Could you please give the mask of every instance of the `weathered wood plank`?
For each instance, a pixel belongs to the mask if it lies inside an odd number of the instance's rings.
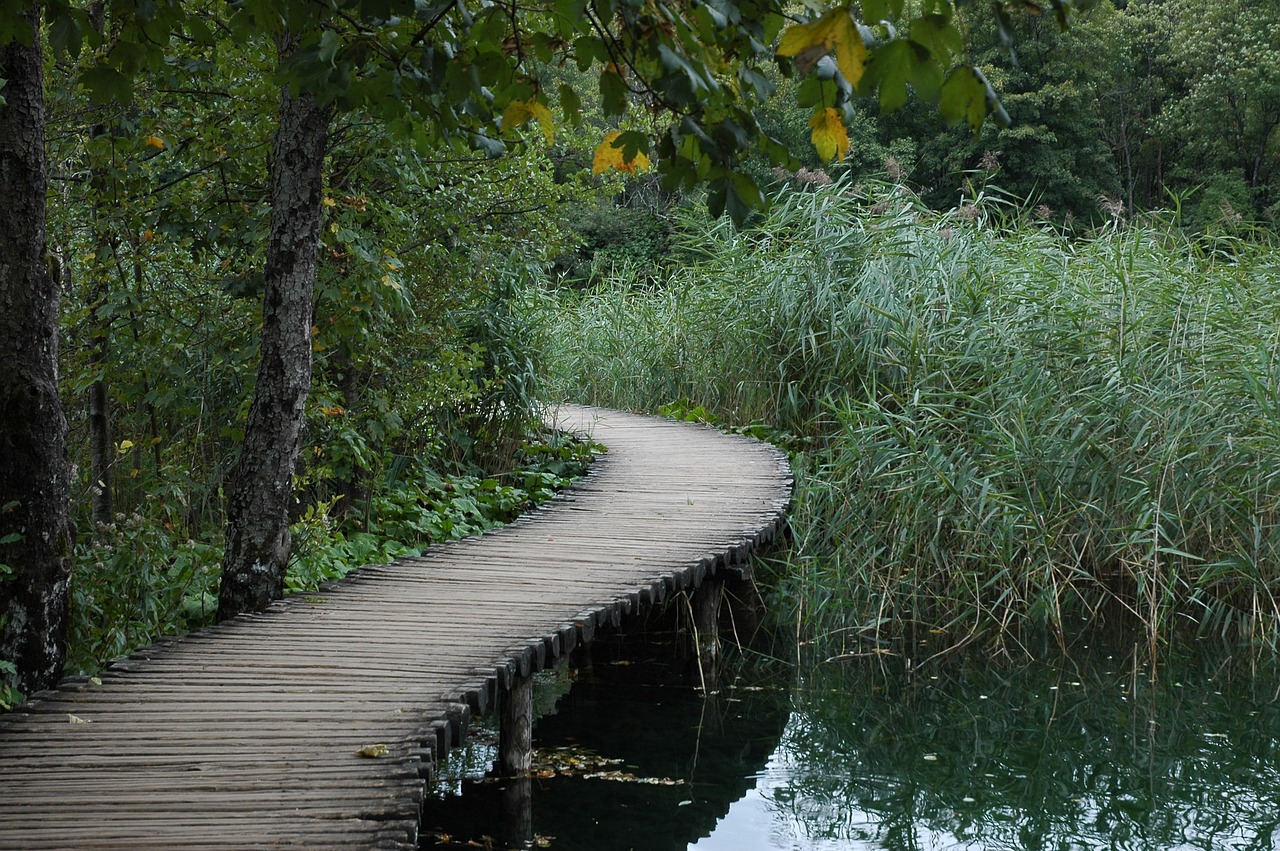
[[[254,848],[269,846],[414,848],[425,779],[445,750],[461,741],[471,717],[492,705],[499,689],[550,664],[605,623],[697,585],[709,575],[750,572],[745,553],[776,535],[787,509],[791,479],[782,455],[767,445],[700,427],[595,409],[563,408],[557,415],[562,427],[586,433],[611,448],[582,481],[544,507],[501,529],[386,565],[367,567],[322,591],[278,602],[271,609],[147,648],[103,671],[100,685],[81,678],[38,696],[0,722],[0,848]],[[387,756],[364,759],[355,750],[372,743],[386,745]]]

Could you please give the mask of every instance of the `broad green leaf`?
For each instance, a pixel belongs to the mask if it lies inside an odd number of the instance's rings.
[[[133,87],[131,78],[113,68],[100,64],[88,67],[81,74],[81,82],[89,92],[92,101],[100,104],[113,100],[121,104],[127,104],[132,97]]]
[[[867,23],[874,24],[884,20],[898,20],[903,14],[904,0],[861,0],[861,7],[864,19]]]
[[[55,57],[70,56],[73,60],[79,56],[83,37],[84,12],[64,7],[54,14],[48,24],[48,40]]]
[[[614,116],[623,114],[626,110],[627,87],[622,77],[611,65],[601,73],[599,82],[602,105],[606,115]]]
[[[911,41],[897,40],[879,46],[872,54],[864,81],[864,89],[878,89],[881,108],[886,114],[904,106],[908,97],[907,87],[910,83],[922,98],[929,101],[936,101],[943,78],[942,71],[928,50]]]
[[[838,111],[830,106],[812,115],[809,124],[811,131],[811,139],[820,157],[828,162],[837,156],[842,162],[851,146],[847,131]]]
[[[910,40],[928,50],[938,64],[943,67],[949,66],[955,58],[963,52],[963,37],[950,16],[941,14],[921,16],[911,22],[909,36]]]
[[[1008,126],[1011,119],[999,103],[994,91],[980,70],[972,66],[961,66],[953,70],[942,85],[940,93],[939,109],[946,122],[953,124],[966,122],[973,132],[977,133],[983,121],[989,114],[1002,126]]]
[[[573,87],[567,84],[561,84],[559,91],[560,104],[562,114],[566,122],[572,126],[579,126],[582,120],[582,107],[580,99]]]

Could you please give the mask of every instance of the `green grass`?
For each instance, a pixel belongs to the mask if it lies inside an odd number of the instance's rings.
[[[954,646],[978,637],[1010,643],[1046,626],[1065,643],[1081,622],[1106,617],[1138,623],[1154,649],[1182,627],[1275,648],[1280,634],[1280,467],[1280,255],[1269,245],[1188,237],[1154,219],[1076,239],[1024,220],[1018,208],[989,202],[940,215],[927,211],[903,188],[837,186],[781,196],[763,223],[743,232],[688,216],[675,263],[658,286],[618,276],[585,291],[529,289],[521,306],[540,343],[544,385],[552,396],[646,411],[678,399],[728,424],[766,423],[794,453],[799,484],[792,524],[797,544],[775,572],[772,598],[808,637],[857,635],[867,642],[941,635]]]

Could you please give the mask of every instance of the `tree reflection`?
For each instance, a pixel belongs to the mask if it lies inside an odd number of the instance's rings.
[[[1280,717],[1275,670],[1257,671],[1210,652],[1162,662],[1158,680],[1134,653],[1094,648],[1049,662],[1009,664],[974,655],[914,677],[880,660],[813,665],[797,682],[795,708],[765,782],[774,815],[811,841],[874,842],[886,848],[1273,848],[1280,839]]]

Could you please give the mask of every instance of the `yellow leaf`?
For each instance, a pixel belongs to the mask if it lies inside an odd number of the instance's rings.
[[[154,238],[154,231],[148,227],[144,232],[139,240],[140,244],[144,244],[150,241]]]
[[[118,445],[118,451],[123,453],[128,451],[130,449],[135,445],[132,441],[127,439],[121,441]]]
[[[851,86],[856,86],[863,75],[867,53],[866,46],[856,24],[846,8],[837,8],[828,12],[816,20],[791,26],[783,34],[777,51],[778,55],[795,58],[796,70],[801,74],[807,74],[824,55],[832,54],[839,70]]]
[[[536,100],[526,101],[512,101],[505,109],[502,118],[502,127],[511,129],[521,126],[531,119],[537,120],[548,146],[554,142],[555,126],[554,121],[549,110],[546,106]]]
[[[384,744],[371,744],[363,747],[356,751],[356,755],[371,758],[382,757],[387,756],[389,752],[388,747]]]
[[[325,207],[332,207],[336,206],[337,202],[331,197],[324,197],[322,202]]]
[[[624,157],[624,153],[622,147],[615,147],[613,143],[621,134],[617,131],[612,131],[606,135],[603,141],[596,148],[593,159],[592,174],[599,174],[611,168],[628,173],[634,173],[638,170],[647,170],[650,165],[650,161],[644,153],[637,151],[633,160],[627,161]]]
[[[507,106],[502,115],[502,124],[504,129],[513,129],[522,125],[534,116],[529,102],[521,101],[512,101]]]
[[[534,119],[538,122],[548,146],[552,145],[554,141],[555,131],[555,123],[550,111],[544,104],[535,101],[530,103],[530,107]]]
[[[809,122],[811,129],[811,139],[820,157],[828,161],[838,156],[842,162],[850,147],[849,137],[837,110],[829,107],[814,115]]]
[[[165,142],[159,137],[153,135],[147,137],[145,141],[146,145],[163,151],[166,147]]]

